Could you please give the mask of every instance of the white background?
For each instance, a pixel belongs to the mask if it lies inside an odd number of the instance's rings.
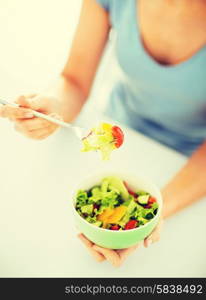
[[[0,0],[0,34],[1,38],[0,59],[1,72],[0,74],[1,96],[6,96],[24,92],[26,90],[41,90],[56,78],[63,66],[69,50],[74,32],[77,23],[81,5],[81,0],[60,0],[56,1],[44,0],[38,0],[34,1],[30,0]],[[8,86],[3,84],[9,80],[11,88],[8,91]]]
[[[81,0],[21,0],[0,0],[0,34],[1,38],[0,47],[0,97],[8,99],[15,99],[18,95],[33,92],[41,92],[51,86],[61,72],[66,61],[78,21],[81,8]],[[94,100],[95,107],[101,109],[105,107],[107,98],[111,85],[109,84],[113,79],[112,73],[116,73],[113,61],[110,55],[111,51],[109,46],[103,61],[103,63],[99,70],[94,90],[99,89],[99,95],[105,94],[103,98],[99,97]],[[102,92],[100,84],[97,84],[103,79],[104,81],[104,87]],[[107,67],[110,63],[110,70],[109,74],[105,72]]]

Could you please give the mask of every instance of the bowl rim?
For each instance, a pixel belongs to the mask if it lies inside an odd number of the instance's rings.
[[[116,234],[125,234],[131,232],[132,232],[148,227],[150,223],[159,217],[160,217],[162,210],[163,202],[161,193],[157,186],[154,183],[147,179],[143,176],[139,176],[132,173],[125,172],[123,173],[120,171],[119,173],[123,175],[128,175],[132,177],[137,178],[137,177],[151,185],[158,195],[158,197],[157,201],[159,206],[158,209],[157,213],[154,218],[153,218],[147,223],[139,227],[133,228],[135,229],[124,230],[118,231],[120,230],[111,230],[93,225],[80,216],[75,207],[75,205],[76,201],[74,200],[75,194],[78,190],[79,189],[76,189],[79,185],[85,181],[90,178],[93,178],[98,175],[101,175],[101,172],[97,172],[89,175],[85,177],[77,184],[75,189],[72,190],[71,195],[72,203],[71,203],[74,214],[78,216],[84,223],[90,226],[94,229],[94,227],[97,231],[99,230],[104,232],[108,232]],[[106,170],[106,173],[116,173],[116,171]]]

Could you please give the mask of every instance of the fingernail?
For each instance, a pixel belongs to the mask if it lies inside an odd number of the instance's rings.
[[[25,117],[28,118],[33,118],[34,117],[33,113],[29,112],[25,114]]]

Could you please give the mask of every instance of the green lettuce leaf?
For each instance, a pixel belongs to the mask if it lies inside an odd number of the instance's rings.
[[[110,157],[111,152],[115,149],[116,149],[116,147],[114,143],[114,138],[112,134],[112,131],[103,131],[100,125],[99,127],[92,129],[91,134],[87,137],[82,140],[83,145],[82,152],[95,151],[99,150],[101,153],[103,161],[104,160],[108,160]]]
[[[79,207],[83,206],[87,204],[88,196],[86,191],[80,190],[77,192],[76,200],[77,198],[76,202],[76,206]]]
[[[93,205],[91,204],[87,205],[81,207],[81,212],[84,213],[85,213],[89,215],[93,213]]]

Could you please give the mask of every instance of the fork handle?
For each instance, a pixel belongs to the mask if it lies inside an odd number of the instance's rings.
[[[32,112],[34,116],[44,119],[48,121],[56,124],[63,127],[70,128],[71,130],[72,126],[72,125],[63,121],[56,119],[48,115],[38,112],[34,110],[31,110],[31,112]],[[11,106],[13,107],[17,107],[18,109],[19,105],[15,103],[11,103],[5,100],[0,99],[0,104],[5,105]]]

